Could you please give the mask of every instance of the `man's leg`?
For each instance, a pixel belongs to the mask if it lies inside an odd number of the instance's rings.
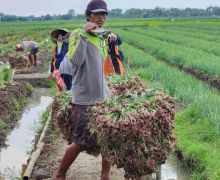
[[[33,67],[34,65],[34,56],[35,55],[31,54],[32,64]]]
[[[54,178],[52,179],[57,180],[65,180],[65,176],[68,169],[76,158],[80,152],[80,145],[73,143],[67,148],[67,149],[59,166]]]
[[[102,157],[102,167],[101,180],[110,180],[110,176],[111,174],[110,175],[111,171],[111,164],[107,161],[103,158],[105,157]]]
[[[34,66],[38,65],[37,64],[37,55],[36,54],[32,55],[34,56]]]
[[[31,54],[28,55],[29,59],[30,65],[33,66],[33,59]]]

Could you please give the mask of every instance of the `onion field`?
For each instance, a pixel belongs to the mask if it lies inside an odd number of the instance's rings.
[[[176,140],[175,150],[183,168],[187,170],[191,179],[205,179],[216,180],[220,179],[220,93],[220,25],[219,21],[196,19],[179,21],[159,20],[133,19],[129,20],[108,21],[106,28],[117,34],[121,37],[123,42],[120,48],[123,52],[125,56],[124,65],[126,71],[125,75],[133,76],[137,76],[148,85],[156,88],[168,95],[174,97],[178,105],[177,109],[175,126]],[[15,52],[15,44],[27,39],[36,41],[40,43],[40,59],[43,63],[38,72],[48,71],[51,58],[51,52],[53,45],[50,39],[50,32],[56,28],[66,28],[71,31],[77,27],[81,27],[85,22],[77,21],[67,21],[51,22],[28,22],[0,23],[0,89],[8,85],[12,80],[11,70],[4,69],[2,65],[6,65],[9,58],[15,58],[19,57],[26,58],[24,53]],[[0,116],[0,130],[3,137],[0,137],[0,142],[6,139],[13,126],[8,126]]]
[[[169,26],[162,26],[146,28],[129,28],[115,29],[116,32],[121,35],[124,42],[122,51],[126,52],[126,56],[129,61],[127,62],[131,68],[133,73],[138,74],[143,80],[156,82],[163,89],[169,94],[175,97],[182,105],[177,116],[176,128],[177,140],[177,147],[181,152],[184,159],[183,164],[192,174],[192,179],[219,179],[220,175],[220,158],[219,154],[220,146],[220,97],[219,93],[220,73],[220,51],[218,39],[218,34],[219,26],[199,25],[181,25]],[[215,83],[214,87],[208,82],[211,78]]]

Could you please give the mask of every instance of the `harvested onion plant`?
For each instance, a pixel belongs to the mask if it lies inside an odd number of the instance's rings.
[[[71,131],[70,126],[71,128],[70,123],[73,123],[72,110],[71,96],[65,91],[62,92],[62,93],[56,96],[55,97],[54,101],[52,105],[52,119],[57,123],[62,134],[64,139],[66,139],[68,142],[69,140],[69,139]]]
[[[96,136],[98,144],[100,145],[102,155],[113,164],[120,168],[124,168],[126,178],[137,179],[144,175],[150,174],[157,171],[160,165],[164,163],[167,157],[172,150],[175,142],[174,131],[174,125],[175,115],[174,117],[175,104],[173,100],[162,93],[146,87],[139,79],[135,77],[131,79],[127,77],[117,76],[112,76],[108,78],[108,84],[112,94],[111,98],[104,102],[98,103],[91,109],[91,118],[89,124],[90,131],[92,135]],[[69,123],[74,123],[74,118],[71,113],[72,109],[71,98],[66,92],[62,92],[57,98],[56,96],[53,106],[53,117],[58,123],[67,141],[71,131]]]
[[[124,168],[126,178],[137,179],[143,175],[150,174],[157,171],[160,165],[164,163],[167,157],[172,150],[175,142],[174,133],[174,120],[175,118],[174,113],[175,105],[173,100],[169,97],[167,97],[161,93],[145,87],[138,78],[134,78],[130,79],[126,77],[118,77],[114,76],[108,80],[110,88],[113,94],[109,100],[98,104],[92,108],[92,117],[90,123],[90,127],[91,133],[95,134],[98,142],[101,148],[102,155],[113,164],[117,165],[118,168]]]

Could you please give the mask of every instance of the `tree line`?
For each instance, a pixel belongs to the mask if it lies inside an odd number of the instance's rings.
[[[178,8],[163,8],[157,7],[153,9],[144,9],[132,8],[127,10],[123,12],[123,10],[118,8],[117,9],[113,9],[109,11],[109,17],[113,19],[116,18],[149,18],[166,17],[170,18],[183,17],[205,17],[216,16],[220,16],[220,7],[214,6],[210,6],[205,9],[191,8],[180,9]],[[6,15],[6,14],[0,12],[0,21],[2,22],[19,21],[39,21],[60,20],[79,20],[84,19],[84,15],[82,14],[76,14],[75,10],[71,9],[65,14],[51,15],[49,15],[49,14],[37,17],[33,15],[27,16]]]

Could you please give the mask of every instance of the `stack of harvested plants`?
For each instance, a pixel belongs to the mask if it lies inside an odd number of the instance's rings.
[[[71,102],[71,95],[65,91],[64,91],[59,94],[60,95],[55,96],[54,101],[52,105],[52,120],[57,123],[63,135],[63,139],[64,137],[68,142],[71,134],[70,123],[74,123],[73,120],[74,119],[72,116],[72,108],[73,104]]]
[[[92,108],[90,125],[89,123],[91,133],[97,137],[97,140],[101,148],[102,155],[119,168],[124,168],[125,172],[125,178],[138,179],[142,176],[156,172],[161,164],[164,164],[167,157],[172,150],[175,142],[174,131],[174,121],[175,117],[174,115],[175,105],[172,99],[152,89],[149,89],[144,86],[138,78],[129,79],[126,77],[120,77],[115,76],[109,78],[108,83],[113,95],[109,100],[98,104]]]
[[[120,168],[124,168],[126,178],[134,179],[138,179],[142,176],[156,172],[161,164],[164,164],[169,154],[172,150],[175,142],[174,131],[174,123],[175,117],[174,113],[175,109],[175,104],[172,98],[166,96],[161,92],[146,87],[139,79],[135,77],[131,79],[127,77],[117,76],[112,76],[108,78],[109,87],[112,93],[112,97],[106,101],[96,104],[91,110],[91,117],[89,125],[91,134],[97,138],[97,141],[100,146],[102,155],[113,164]],[[53,105],[52,118],[57,121],[64,135],[64,138],[68,139],[71,134],[70,123],[74,123],[74,118],[72,115],[72,106],[70,94],[63,92],[58,96],[56,97]]]
[[[11,68],[13,68],[20,69],[25,68],[29,66],[30,66],[29,61],[29,60],[24,57],[11,57],[10,56],[9,61]]]

